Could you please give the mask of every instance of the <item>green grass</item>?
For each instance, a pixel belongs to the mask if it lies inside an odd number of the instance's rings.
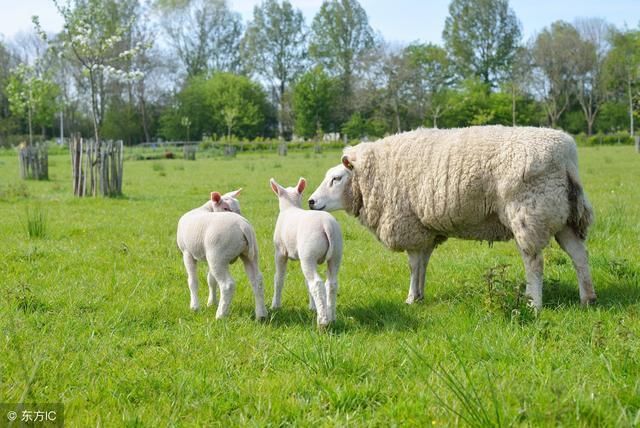
[[[339,152],[291,153],[285,158],[259,153],[240,153],[233,159],[126,161],[122,199],[74,199],[67,156],[51,156],[50,182],[19,181],[17,163],[5,157],[0,168],[0,332],[0,401],[64,402],[68,426],[248,426],[428,426],[455,425],[590,426],[637,426],[640,422],[640,160],[631,147],[579,148],[581,177],[598,216],[588,241],[598,306],[582,309],[571,261],[554,242],[545,252],[544,310],[537,317],[520,303],[524,269],[514,243],[497,243],[491,247],[477,242],[450,240],[436,250],[429,264],[425,302],[410,306],[404,305],[409,277],[407,256],[387,250],[352,217],[336,212],[345,236],[345,255],[340,273],[337,324],[324,334],[316,330],[298,263],[290,263],[281,308],[264,323],[253,321],[253,297],[240,263],[231,270],[238,284],[229,319],[216,321],[214,308],[191,313],[186,277],[175,241],[175,227],[181,214],[205,201],[210,192],[244,188],[241,198],[243,212],[256,228],[268,302],[272,294],[274,269],[271,237],[279,207],[267,183],[270,176],[289,186],[305,175],[311,191],[318,185],[327,168],[339,162]],[[47,236],[30,240],[25,233],[26,209],[37,205],[46,210]],[[200,266],[201,300],[206,301],[205,267]]]

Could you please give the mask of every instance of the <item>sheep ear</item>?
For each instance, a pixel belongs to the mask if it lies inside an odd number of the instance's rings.
[[[221,194],[218,192],[212,192],[211,195],[211,201],[216,204],[217,204],[220,202],[221,198]]]
[[[272,189],[275,194],[279,196],[281,187],[272,177],[270,180],[270,184]]]
[[[241,193],[242,189],[243,188],[240,188],[236,190],[228,193],[224,196],[229,196],[233,198],[237,198],[240,193]]]
[[[306,180],[302,177],[301,176],[297,185],[297,189],[298,193],[302,194],[306,186]]]
[[[354,166],[353,163],[354,159],[352,159],[346,154],[342,156],[342,163],[346,169],[353,170]]]

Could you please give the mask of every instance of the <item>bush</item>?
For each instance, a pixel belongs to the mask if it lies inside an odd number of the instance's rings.
[[[576,143],[580,146],[612,145],[634,145],[634,139],[626,130],[608,134],[599,133],[589,137],[582,133],[576,135],[575,137]]]

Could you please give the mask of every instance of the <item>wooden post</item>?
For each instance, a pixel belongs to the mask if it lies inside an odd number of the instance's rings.
[[[635,141],[635,144],[636,152],[640,154],[640,135],[634,137]]]
[[[287,143],[284,141],[283,141],[279,143],[278,150],[278,155],[281,156],[286,156],[287,154]]]
[[[46,144],[42,143],[43,144],[29,145],[25,145],[20,148],[19,153],[20,174],[22,179],[48,180],[48,150]]]

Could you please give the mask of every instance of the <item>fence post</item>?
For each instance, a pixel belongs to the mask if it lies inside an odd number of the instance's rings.
[[[38,144],[34,145],[25,145],[21,146],[18,154],[19,158],[20,172],[21,179],[48,180],[48,149],[46,143]]]
[[[287,156],[287,143],[284,141],[283,141],[279,143],[278,150],[278,155],[281,156]]]
[[[635,148],[637,153],[640,153],[640,135],[638,135],[634,137],[635,139]]]

